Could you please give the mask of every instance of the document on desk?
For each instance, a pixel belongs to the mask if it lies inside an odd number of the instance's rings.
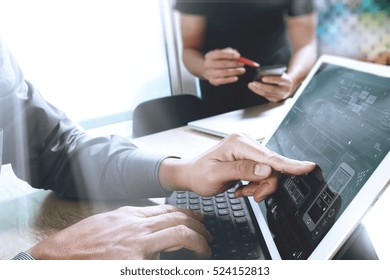
[[[292,99],[288,99],[283,102],[277,103],[269,103],[245,109],[238,110],[198,120],[194,121],[188,123],[188,127],[195,130],[222,137],[225,137],[232,133],[244,133],[261,142],[269,135],[270,135],[280,122],[288,111],[292,103]]]

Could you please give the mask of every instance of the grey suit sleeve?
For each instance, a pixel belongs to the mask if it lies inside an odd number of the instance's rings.
[[[27,81],[25,93],[10,96],[8,119],[4,120],[4,163],[11,163],[17,176],[28,181],[35,188],[51,189],[62,197],[82,199],[113,199],[155,197],[160,197],[170,195],[161,186],[158,179],[158,172],[161,162],[167,156],[149,153],[140,150],[128,140],[119,136],[91,137],[78,128],[76,124],[67,118],[65,114],[44,100],[37,90]]]

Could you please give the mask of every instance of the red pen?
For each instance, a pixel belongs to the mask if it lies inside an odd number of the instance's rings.
[[[258,68],[256,67],[260,67],[260,65],[256,62],[253,61],[249,59],[244,57],[241,57],[237,60],[242,63],[243,63],[248,66],[254,67]]]

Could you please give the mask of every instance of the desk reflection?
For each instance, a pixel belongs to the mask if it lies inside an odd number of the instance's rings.
[[[17,178],[13,172],[10,165],[4,165],[1,170],[0,182],[0,259],[10,259],[20,252],[29,248],[35,244],[45,239],[50,235],[92,215],[113,210],[125,205],[138,206],[146,206],[158,204],[158,200],[153,200],[145,199],[134,201],[129,200],[117,201],[79,201],[62,199],[56,196],[52,191],[38,190],[33,188],[27,183]]]

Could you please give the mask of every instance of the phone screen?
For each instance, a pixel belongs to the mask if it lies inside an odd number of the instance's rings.
[[[284,74],[287,69],[286,65],[274,65],[270,66],[267,66],[261,67],[258,69],[257,69],[254,80],[256,81],[260,81],[262,77],[267,76],[280,76]]]

